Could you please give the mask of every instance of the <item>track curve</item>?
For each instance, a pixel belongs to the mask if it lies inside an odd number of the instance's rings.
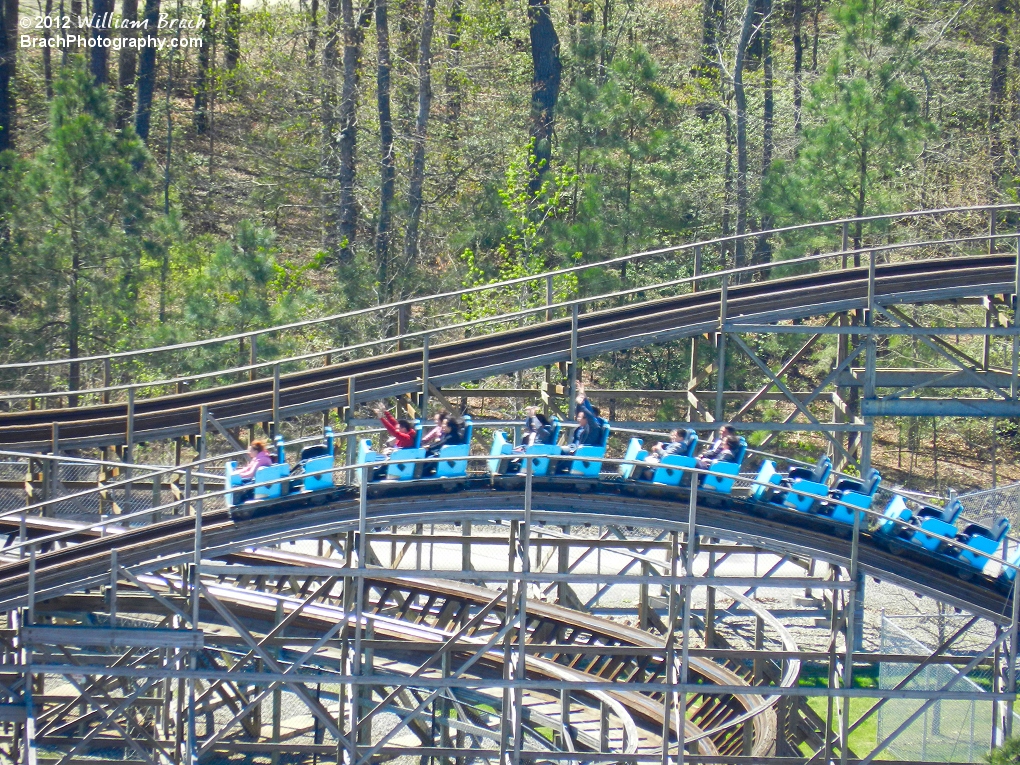
[[[104,583],[108,577],[111,550],[117,549],[119,565],[142,569],[190,561],[194,554],[194,518],[179,518],[101,538],[87,538],[96,532],[83,533],[80,544],[38,555],[33,574],[37,601]],[[203,522],[203,548],[206,559],[215,559],[249,547],[357,529],[358,501],[352,493],[337,492],[336,501],[234,524],[225,510],[207,513]],[[942,567],[918,565],[917,560],[899,557],[878,547],[867,533],[862,533],[858,556],[860,571],[1004,625],[1010,622],[1011,598],[980,579],[964,582]],[[772,552],[809,556],[844,567],[849,565],[851,540],[743,512],[744,502],[735,497],[728,508],[698,502],[698,534],[753,544]],[[615,523],[667,529],[686,529],[688,510],[682,496],[676,500],[624,496],[604,491],[581,498],[573,492],[535,491],[532,498],[532,513],[554,523]],[[512,492],[495,492],[478,482],[466,491],[437,500],[434,494],[379,497],[368,502],[368,523],[381,525],[415,523],[504,520],[523,518],[523,496]],[[0,566],[0,609],[16,608],[28,602],[29,561],[23,560]],[[0,530],[16,536],[18,519],[0,519]]]
[[[578,355],[584,356],[695,335],[717,327],[722,303],[720,289],[638,302],[582,314],[578,318]],[[569,360],[571,319],[560,319],[431,346],[429,354],[429,377],[435,384],[448,384],[499,373],[506,373]],[[828,312],[866,307],[869,297],[869,275],[866,267],[804,274],[730,287],[727,291],[727,320],[771,322],[783,319],[802,319]],[[385,394],[409,393],[420,387],[423,350],[410,349],[281,376],[279,404],[282,417],[348,405],[349,378],[356,378],[355,395],[364,401]],[[991,256],[917,260],[876,266],[875,296],[878,303],[904,303],[980,296],[1014,292],[1016,260],[1012,254]],[[135,402],[133,429],[135,442],[197,434],[202,406],[206,406],[227,427],[265,419],[272,410],[273,380],[263,379]],[[123,444],[127,427],[127,404],[120,403],[65,409],[48,409],[0,414],[0,446],[33,450],[50,442],[53,424],[59,425],[61,442],[66,448]]]

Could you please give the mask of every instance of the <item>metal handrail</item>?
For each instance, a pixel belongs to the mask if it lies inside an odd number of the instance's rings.
[[[103,519],[72,530],[63,531],[18,543],[5,548],[7,552],[16,552],[61,540],[91,529],[106,531],[108,527],[120,525],[126,520],[148,516],[185,505],[195,504],[237,492],[242,487],[233,486],[175,500],[169,503],[113,518]],[[762,486],[775,490],[775,484],[758,481],[754,478],[695,467],[669,466],[673,469],[699,476],[709,475],[727,479],[746,487]],[[841,500],[783,486],[782,491],[791,494],[825,500],[832,504],[844,507],[852,513],[858,512],[877,519],[888,520],[882,511],[871,508],[864,508]],[[301,477],[311,477],[341,473],[354,475],[375,469],[387,463],[378,461],[349,465],[338,465],[322,470],[305,473]],[[957,540],[942,536],[934,532],[924,532],[961,550],[967,550],[981,557],[996,561],[1002,566],[1020,570],[1020,566],[1010,563],[1002,557],[979,550]],[[399,458],[399,464],[430,464],[442,462],[467,462],[493,459],[492,455],[470,455],[453,457]],[[513,459],[531,460],[546,459],[553,461],[572,461],[580,459],[573,455],[532,455],[520,453],[513,455]],[[275,485],[293,479],[292,475],[261,482],[243,484],[244,490]],[[646,467],[648,463],[636,460],[602,458],[598,461]],[[912,526],[909,522],[893,519],[897,525]]]
[[[595,262],[553,270],[532,276],[527,276],[426,296],[417,297],[314,319],[212,338],[165,346],[153,347],[93,356],[14,363],[0,365],[0,371],[54,366],[64,364],[112,360],[193,348],[253,338],[268,334],[399,308],[498,289],[520,284],[545,280],[594,268],[605,267],[666,254],[732,243],[746,239],[821,228],[838,225],[846,227],[854,223],[868,223],[877,221],[908,220],[924,217],[936,217],[953,213],[994,212],[1020,209],[1020,204],[1009,204],[956,207],[840,219],[776,228],[639,252]],[[997,237],[994,233],[979,238],[986,240]]]
[[[695,275],[615,292],[577,298],[493,316],[361,342],[354,345],[302,354],[296,356],[179,377],[153,381],[144,381],[104,387],[2,395],[0,401],[10,403],[32,399],[62,398],[71,395],[83,396],[185,384],[200,380],[267,369],[316,358],[355,351],[410,340],[416,340],[444,332],[509,322],[561,309],[570,309],[594,302],[626,298],[637,294],[677,287],[690,283],[739,276],[776,268],[802,265],[850,256],[865,255],[935,245],[953,245],[1004,239],[1020,239],[1020,232],[1012,233],[893,243],[809,255],[773,263],[756,264]],[[0,371],[17,367],[38,366],[103,359],[109,356],[22,363],[18,365],[0,365]],[[302,326],[336,317],[259,331],[264,333]],[[140,355],[149,351],[129,352]],[[171,348],[151,350],[155,353]]]

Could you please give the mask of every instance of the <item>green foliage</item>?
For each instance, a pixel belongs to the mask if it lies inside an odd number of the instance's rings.
[[[1015,765],[1020,762],[1020,738],[1014,737],[1007,740],[999,747],[983,755],[983,759],[991,765]]]
[[[585,259],[602,259],[652,246],[661,246],[678,241],[694,225],[693,205],[683,190],[691,177],[693,161],[689,147],[678,127],[680,107],[661,79],[660,69],[647,50],[639,44],[621,52],[601,76],[592,61],[586,63],[587,57],[594,55],[592,46],[581,46],[581,72],[562,99],[562,162],[571,164],[575,173],[571,215],[563,219],[557,231],[557,247],[564,253],[583,252]]]
[[[552,267],[547,239],[552,222],[569,212],[569,190],[575,178],[561,171],[548,171],[537,194],[531,192],[529,185],[536,172],[532,166],[533,155],[529,146],[528,157],[521,153],[511,161],[505,176],[505,186],[498,193],[503,205],[506,222],[505,233],[493,251],[481,257],[468,247],[460,257],[468,268],[464,286],[479,286],[494,281],[503,281],[541,274]],[[533,289],[522,291],[514,287],[504,290],[489,290],[468,295],[463,300],[463,315],[468,320],[485,316],[520,310],[544,304],[546,297],[545,282],[536,282]],[[553,302],[571,298],[576,292],[576,277],[568,275],[553,278]]]
[[[846,0],[832,11],[839,28],[839,41],[818,81],[813,85],[805,109],[805,133],[795,160],[777,163],[763,190],[763,207],[783,221],[794,223],[848,216],[860,216],[887,212],[902,203],[902,176],[908,174],[918,155],[918,147],[930,128],[923,117],[911,82],[917,73],[915,30],[895,8],[878,0]],[[853,233],[857,239],[861,236],[860,228]]]
[[[114,131],[108,93],[95,85],[80,59],[62,70],[55,84],[46,143],[30,158],[13,163],[3,175],[4,194],[13,201],[8,222],[11,234],[8,255],[12,273],[17,273],[17,313],[6,316],[11,332],[7,355],[79,355],[113,349],[125,340],[138,315],[143,256],[159,246],[152,235],[150,162],[144,147],[131,131]]]
[[[172,277],[169,289],[169,308],[164,321],[155,327],[150,343],[166,344],[245,331],[299,320],[313,301],[307,282],[308,268],[278,263],[274,232],[242,220],[230,241],[217,241],[209,237],[175,242],[171,248]],[[189,359],[188,371],[201,371],[244,361],[215,355],[226,351],[220,349],[211,356],[196,354]],[[262,357],[272,356],[275,351],[271,337],[260,340],[259,352]]]

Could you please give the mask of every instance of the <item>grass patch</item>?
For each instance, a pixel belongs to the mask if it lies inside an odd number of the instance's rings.
[[[857,756],[864,756],[871,752],[877,744],[877,712],[849,735],[849,746]],[[802,668],[799,683],[803,687],[825,688],[828,684],[828,666],[821,664],[804,664]],[[878,688],[878,665],[854,667],[853,678],[853,688]],[[867,698],[852,698],[849,705],[850,724],[855,723],[866,711],[872,707],[876,700]],[[807,702],[811,709],[824,720],[827,715],[828,699],[821,696],[808,698]],[[839,737],[839,721],[834,706],[833,723],[834,740]],[[802,745],[802,750],[806,754],[810,754],[810,748]]]

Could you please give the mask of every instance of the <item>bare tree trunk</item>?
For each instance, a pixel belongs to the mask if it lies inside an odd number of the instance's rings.
[[[104,85],[108,82],[109,56],[109,48],[104,44],[110,37],[112,16],[114,8],[113,0],[93,0],[93,7],[91,35],[95,43],[90,52],[91,63],[90,61],[91,72],[97,84]]]
[[[137,82],[137,102],[135,116],[135,131],[144,142],[149,138],[152,104],[156,80],[157,50],[155,45],[158,34],[157,26],[160,10],[160,0],[146,0],[145,4],[146,36],[149,44],[141,50],[139,58],[139,68]]]
[[[319,33],[318,24],[319,0],[311,0],[309,19],[309,35],[307,44],[308,48],[307,63],[310,68],[314,67]]]
[[[240,61],[240,45],[241,15],[240,0],[227,0],[225,14],[224,55],[224,63],[227,71],[235,71]]]
[[[1008,24],[1010,9],[1008,0],[997,0],[994,7],[995,17],[992,41],[991,70],[988,109],[988,126],[990,165],[990,201],[997,201],[1004,163],[1004,151],[1002,133],[1003,102],[1006,94],[1007,70],[1009,59]]]
[[[201,11],[204,24],[202,31],[202,43],[198,53],[198,69],[195,86],[193,126],[197,134],[203,134],[209,129],[210,121],[209,107],[210,102],[212,53],[213,32],[212,28],[213,0],[202,0]]]
[[[703,0],[702,12],[701,75],[714,78],[718,77],[719,64],[718,59],[718,44],[721,33],[725,9],[724,0]]]
[[[83,11],[82,0],[70,0],[71,29],[75,31],[75,40],[82,31],[82,27],[78,20],[82,17]],[[67,56],[71,53],[78,51],[80,47],[77,42],[70,46],[66,46],[61,49],[62,53],[62,66],[67,66]]]
[[[536,194],[541,187],[544,173],[549,169],[552,153],[552,141],[555,108],[558,98],[562,68],[559,53],[559,40],[552,22],[548,0],[529,0],[528,11],[533,68],[531,120],[531,132],[533,160],[532,167],[534,174],[530,183],[531,194]]]
[[[802,80],[804,41],[802,33],[802,17],[803,13],[802,0],[793,0],[792,18],[793,24],[793,46],[794,50],[793,73],[794,130],[795,133],[799,133],[801,129],[802,91]]]
[[[13,134],[16,122],[16,99],[14,93],[16,73],[17,41],[19,6],[18,0],[3,0],[0,15],[0,152],[14,147]]]
[[[425,0],[418,59],[419,85],[418,112],[412,142],[412,162],[408,196],[409,215],[405,239],[404,256],[409,267],[417,263],[420,251],[419,236],[419,228],[423,205],[423,190],[426,160],[426,139],[432,99],[431,78],[431,44],[434,26],[436,0]]]
[[[743,79],[746,51],[752,35],[754,18],[758,0],[747,0],[740,36],[738,41],[733,72],[733,82],[736,107],[736,143],[737,161],[736,194],[737,199],[736,232],[738,237],[746,233],[749,198],[747,183],[748,166],[747,145],[747,107]],[[744,238],[736,239],[735,256],[735,267],[740,268],[746,265]]]
[[[392,205],[394,197],[395,177],[394,140],[390,98],[391,69],[388,20],[388,0],[376,0],[375,7],[378,52],[377,95],[380,129],[380,204],[375,243],[380,303],[388,303],[391,293],[389,267],[390,262]]]
[[[815,4],[813,12],[813,29],[812,52],[812,57],[811,72],[817,72],[818,64],[818,55],[819,35],[820,31],[819,26],[819,20],[822,0],[815,0]]]
[[[458,130],[458,124],[461,113],[462,97],[460,65],[461,61],[461,31],[463,23],[463,0],[453,0],[449,19],[450,27],[447,36],[447,47],[450,53],[450,61],[446,70],[445,83],[447,107],[446,119],[451,138],[456,141]]]
[[[323,248],[332,258],[339,254],[339,198],[337,185],[339,181],[339,141],[337,105],[336,99],[340,60],[338,52],[341,14],[340,0],[327,0],[321,84],[322,155],[321,164],[324,181],[323,204],[324,215]]]
[[[339,253],[341,263],[347,263],[353,259],[358,220],[355,192],[358,88],[360,76],[361,45],[363,38],[363,26],[371,17],[371,4],[362,10],[360,19],[355,18],[353,0],[342,0],[341,8],[344,36],[343,69],[343,81],[340,106],[339,125],[340,136],[339,143],[340,154],[339,177]]]
[[[761,174],[763,183],[770,170],[773,156],[774,146],[773,132],[774,128],[774,67],[771,40],[771,26],[772,0],[763,0],[762,5],[763,12],[761,29],[763,66],[763,114],[762,163]],[[756,243],[755,262],[759,264],[771,261],[771,246],[768,235],[760,235]],[[771,216],[763,213],[760,230],[772,229],[773,222]]]
[[[117,127],[123,129],[130,119],[134,109],[135,91],[135,83],[137,71],[137,50],[129,45],[124,45],[119,54],[118,89],[118,95],[116,105],[116,113]],[[122,17],[125,22],[137,22],[138,0],[122,0]],[[138,30],[131,26],[125,26],[120,31],[121,38],[126,41],[138,37]]]
[[[46,46],[42,50],[43,70],[46,95],[48,100],[53,99],[53,81],[52,54],[49,44],[52,34],[50,29],[43,29],[43,36],[46,41]],[[47,18],[51,18],[53,11],[53,0],[45,0],[44,9],[44,13]]]

